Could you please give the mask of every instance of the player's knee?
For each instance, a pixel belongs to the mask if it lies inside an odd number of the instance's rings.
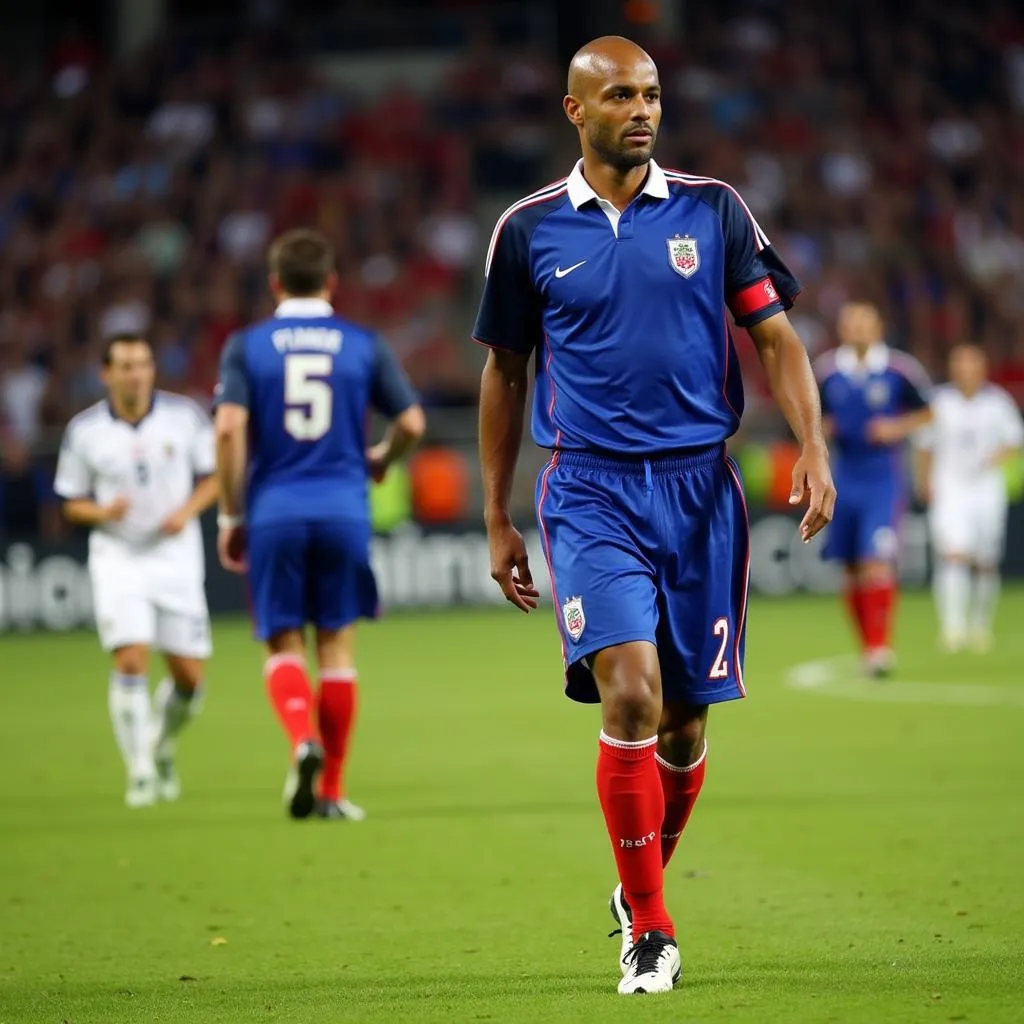
[[[661,714],[661,691],[660,676],[656,659],[634,657],[631,652],[617,652],[605,651],[596,659],[594,670],[602,700],[605,721],[616,728],[625,739],[646,739],[656,731]]]
[[[274,634],[268,638],[266,642],[270,656],[284,654],[294,655],[304,658],[306,654],[305,639],[302,631],[295,629],[287,629]]]
[[[893,564],[885,561],[871,561],[860,564],[857,575],[860,581],[867,584],[885,584],[891,582],[895,575]]]
[[[659,711],[659,701],[657,692],[642,681],[638,680],[630,684],[624,684],[613,691],[610,696],[603,701],[606,720],[615,726],[626,739],[633,740],[647,739],[655,732]]]
[[[147,672],[148,652],[146,647],[139,645],[132,645],[115,649],[113,658],[115,670],[124,675],[143,675]]]
[[[176,687],[181,692],[194,692],[199,686],[202,681],[203,671],[203,662],[195,659],[183,659],[171,666],[171,674]]]
[[[696,715],[685,720],[662,720],[662,725],[659,731],[659,747],[661,752],[672,765],[685,766],[695,763],[704,751],[706,720],[704,715]]]
[[[352,670],[355,665],[354,645],[355,625],[350,625],[340,629],[317,629],[317,655],[321,669],[336,670]]]

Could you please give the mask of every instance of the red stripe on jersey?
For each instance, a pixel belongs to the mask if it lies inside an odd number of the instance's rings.
[[[737,319],[754,314],[781,301],[780,297],[770,277],[766,277],[742,289],[729,298],[728,304],[731,311]]]
[[[690,187],[700,187],[708,185],[720,186],[731,192],[744,211],[753,228],[756,249],[760,251],[770,245],[770,241],[739,192],[727,182],[715,178],[687,174],[673,169],[662,168],[668,182]]]
[[[552,348],[549,339],[545,331],[544,339],[548,349],[545,364],[545,371],[547,375],[551,393],[548,411],[549,419],[553,427],[556,399],[556,388],[555,383],[552,378],[550,370],[552,358]],[[555,435],[554,446],[556,449],[560,447],[561,439],[561,432],[559,428],[555,427]]]
[[[548,484],[550,475],[557,465],[559,460],[560,453],[557,449],[543,472],[541,480],[540,494],[537,503],[537,517],[542,539],[542,550],[548,570],[553,607],[559,627],[558,632],[561,645],[564,666],[568,669],[568,650],[561,624],[561,618],[559,611],[557,588],[552,560],[550,539],[544,517],[544,506],[549,491]]]
[[[489,273],[490,268],[500,235],[506,223],[513,215],[521,210],[556,197],[562,192],[567,190],[567,179],[563,178],[555,181],[534,193],[511,205],[499,218],[492,233],[485,261],[485,278]]]

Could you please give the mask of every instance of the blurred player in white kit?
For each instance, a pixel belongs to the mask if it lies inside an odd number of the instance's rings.
[[[934,592],[944,648],[953,651],[969,646],[978,651],[988,650],[992,640],[992,623],[1000,587],[999,567],[1003,552],[1008,502],[1004,463],[1018,456],[1024,443],[1024,420],[1009,393],[987,381],[987,360],[982,348],[964,343],[951,350],[949,362],[950,383],[937,389],[933,399],[934,422],[918,436],[918,482],[923,500],[930,505],[930,526],[934,557]]]
[[[196,518],[216,501],[214,436],[209,415],[191,399],[156,390],[153,351],[145,337],[126,334],[107,341],[103,357],[103,379],[109,396],[73,418],[67,426],[58,462],[55,486],[69,521],[90,527],[89,564],[98,634],[103,648],[112,653],[113,665],[109,685],[109,712],[128,778],[125,802],[132,808],[178,798],[180,787],[174,760],[174,737],[199,710],[204,662],[211,654],[210,625],[204,588],[205,567],[202,537]],[[150,698],[147,674],[150,648],[163,652],[169,673]]]

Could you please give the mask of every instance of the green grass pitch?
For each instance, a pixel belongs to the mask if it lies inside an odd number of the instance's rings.
[[[901,613],[899,682],[862,684],[831,663],[802,670],[803,689],[789,685],[792,666],[842,653],[849,639],[837,602],[822,598],[753,603],[746,664],[750,699],[712,710],[707,787],[666,880],[684,959],[685,982],[670,996],[627,1001],[615,995],[617,942],[606,938],[613,864],[593,790],[598,712],[569,704],[560,693],[559,656],[549,608],[527,620],[509,609],[400,615],[366,628],[360,640],[363,710],[351,770],[351,794],[371,815],[364,825],[286,821],[279,802],[286,747],[263,697],[260,654],[242,622],[219,622],[205,714],[180,745],[184,795],[180,804],[130,812],[122,806],[122,775],[106,716],[106,663],[90,635],[0,638],[0,1024],[82,1024],[151,1022],[617,1022],[1007,1022],[1024,1020],[1024,804],[1024,680],[1022,674],[1024,591],[1004,599],[997,651],[984,659],[936,653],[931,605],[924,594],[906,597]]]

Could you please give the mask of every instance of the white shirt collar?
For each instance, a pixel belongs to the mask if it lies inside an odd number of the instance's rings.
[[[594,200],[604,204],[608,201],[601,199],[586,180],[583,174],[583,161],[581,157],[577,162],[567,181],[567,192],[574,209],[578,209],[587,202]],[[668,183],[663,171],[652,158],[648,165],[649,169],[642,193],[658,199],[667,199],[669,195]]]
[[[875,374],[884,372],[889,364],[889,353],[888,346],[883,342],[877,342],[869,348],[863,361],[859,359],[853,346],[843,345],[836,352],[836,365],[839,371],[845,375],[852,376],[862,373]]]
[[[284,300],[278,306],[275,312],[275,317],[302,318],[326,317],[335,315],[332,305],[325,300],[314,297],[298,297]]]

